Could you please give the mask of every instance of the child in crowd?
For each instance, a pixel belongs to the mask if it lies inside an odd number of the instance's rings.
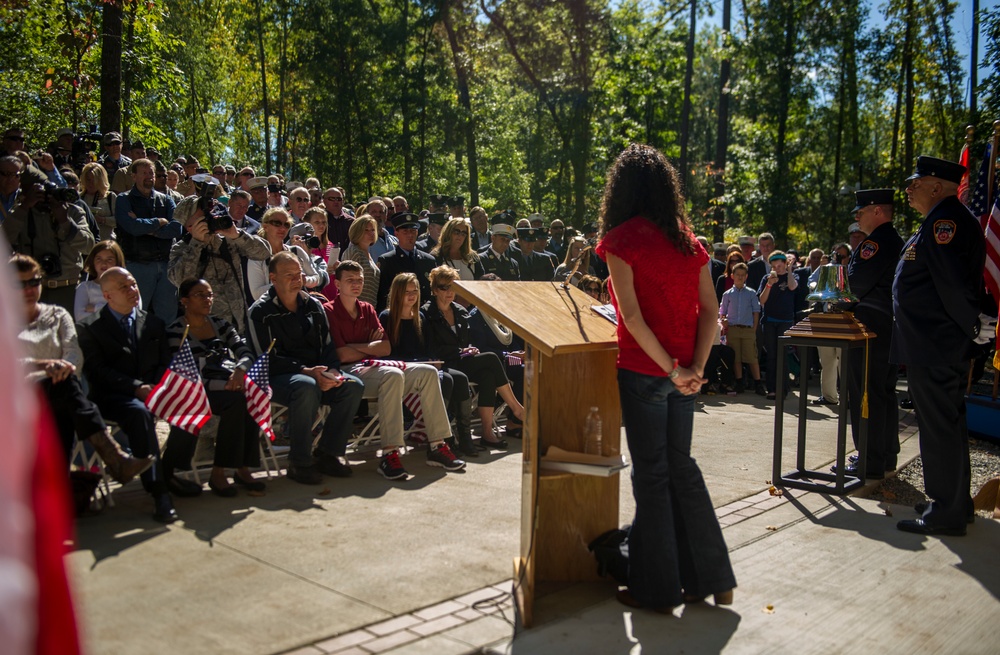
[[[760,378],[760,368],[757,359],[756,333],[761,313],[761,306],[756,293],[746,287],[748,268],[746,264],[741,262],[732,267],[733,286],[723,293],[720,308],[720,318],[723,333],[727,339],[727,343],[734,351],[734,372],[737,392],[744,391],[743,374],[743,364],[749,365],[756,392],[764,396],[767,392]]]

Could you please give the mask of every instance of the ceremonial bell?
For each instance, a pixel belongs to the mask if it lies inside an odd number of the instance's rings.
[[[837,264],[828,264],[820,267],[819,275],[812,292],[806,297],[807,301],[829,303],[833,305],[857,303],[859,299],[850,291],[849,284],[844,266]]]

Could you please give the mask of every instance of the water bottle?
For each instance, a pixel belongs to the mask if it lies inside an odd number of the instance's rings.
[[[584,451],[586,454],[602,456],[602,448],[602,423],[597,406],[590,408],[585,424],[584,443]]]

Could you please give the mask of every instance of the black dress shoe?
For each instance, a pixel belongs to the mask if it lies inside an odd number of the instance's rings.
[[[899,401],[899,406],[904,409],[913,409],[914,406],[911,398],[905,398]]]
[[[291,464],[286,471],[286,478],[305,485],[318,485],[322,483],[323,479],[322,475],[318,472],[314,466],[308,466],[298,467]]]
[[[922,515],[926,510],[928,506],[928,503],[923,502],[919,502],[914,505],[914,509],[917,514]],[[974,510],[968,514],[966,520],[967,524],[974,524],[975,520],[975,514]]]
[[[235,485],[219,486],[216,485],[209,479],[209,487],[214,494],[221,497],[231,498],[237,495],[238,491]]]
[[[868,467],[866,471],[866,479],[875,479],[877,480],[884,479],[885,475],[883,470],[877,470],[878,467]],[[860,471],[855,463],[850,463],[845,466],[844,472],[846,476],[860,477]],[[830,471],[836,475],[838,467],[835,465],[830,467]]]
[[[952,527],[928,525],[921,517],[917,519],[904,520],[897,522],[897,528],[902,531],[918,534],[932,536],[966,536],[966,526]]]
[[[266,490],[266,484],[262,481],[253,479],[247,480],[242,479],[238,474],[234,474],[233,480],[235,484],[244,487],[249,491],[262,492]]]
[[[170,493],[176,496],[186,498],[199,496],[202,492],[202,487],[194,482],[180,478],[176,476],[169,476],[166,481],[166,486]]]
[[[326,453],[321,453],[316,459],[316,468],[320,473],[334,477],[343,478],[352,477],[353,471],[349,464],[342,462],[340,458]]]
[[[165,524],[169,524],[175,522],[179,518],[177,513],[173,506],[170,495],[166,493],[153,495],[154,505],[154,512],[153,516],[154,520]]]
[[[827,405],[828,406],[838,406],[840,403],[828,400],[823,396],[819,396],[819,397],[811,401],[811,404],[815,406]]]
[[[502,439],[495,441],[491,441],[481,438],[479,442],[480,449],[489,450],[491,449],[504,451],[508,449],[508,444],[506,440]]]

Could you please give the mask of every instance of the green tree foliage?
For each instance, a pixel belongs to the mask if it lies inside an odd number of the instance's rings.
[[[225,162],[300,180],[313,176],[345,188],[351,201],[402,193],[417,207],[432,193],[462,194],[492,212],[507,208],[580,223],[596,219],[606,168],[629,141],[649,142],[678,162],[681,154],[685,70],[692,69],[685,178],[691,220],[700,234],[774,231],[781,246],[826,247],[845,238],[854,188],[901,184],[918,153],[956,158],[964,134],[963,71],[967,57],[956,43],[953,0],[924,3],[913,0],[746,0],[738,5],[731,33],[725,35],[710,20],[713,4],[697,3],[699,26],[688,62],[690,0],[260,0],[252,4],[233,0],[9,0],[0,6],[0,103],[6,122],[27,129],[31,147],[45,146],[59,127],[100,122],[102,7],[111,1],[122,13],[122,131],[169,155],[194,154],[204,163]],[[720,61],[731,60],[727,165],[715,171]],[[995,73],[982,80],[980,143],[1000,113],[1000,84]],[[981,26],[991,71],[998,67],[999,18],[996,10],[984,14]],[[900,198],[901,228],[913,223]]]

